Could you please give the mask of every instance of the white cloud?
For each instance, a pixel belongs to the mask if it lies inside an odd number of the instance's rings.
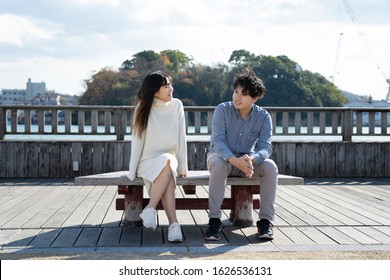
[[[30,20],[26,18],[17,15],[7,14],[0,14],[0,43],[6,43],[22,47],[26,41],[46,40],[52,38],[53,32],[47,29],[38,26]]]

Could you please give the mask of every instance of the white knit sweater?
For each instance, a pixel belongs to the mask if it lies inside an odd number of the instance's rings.
[[[184,110],[182,102],[178,99],[174,98],[168,102],[162,101],[155,98],[149,115],[147,127],[141,138],[133,134],[131,141],[131,153],[128,177],[133,180],[137,177],[141,177],[152,182],[160,173],[169,159],[175,178],[177,174],[187,174],[188,170],[187,159],[187,149]]]

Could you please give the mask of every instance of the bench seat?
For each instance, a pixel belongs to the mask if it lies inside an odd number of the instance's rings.
[[[144,197],[144,181],[140,178],[136,178],[133,182],[126,176],[128,171],[120,171],[76,177],[75,184],[80,185],[114,185],[118,187],[118,194],[125,196],[116,199],[116,210],[124,210],[124,223],[131,226],[141,226],[142,222],[139,216],[143,209],[148,204],[149,199]],[[231,209],[230,217],[236,226],[244,227],[253,225],[252,208],[258,209],[260,204],[259,199],[253,199],[253,194],[259,194],[260,189],[259,184],[259,178],[228,177],[227,184],[231,186],[231,194],[230,198],[225,198],[221,207],[223,209]],[[176,179],[177,184],[182,186],[186,194],[195,194],[197,185],[208,185],[209,179],[209,171],[189,171],[187,177]],[[180,210],[203,209],[208,209],[208,198],[186,198],[176,198],[176,209]],[[284,175],[278,175],[278,184],[299,185],[304,183],[303,178]],[[161,202],[156,209],[162,209]]]

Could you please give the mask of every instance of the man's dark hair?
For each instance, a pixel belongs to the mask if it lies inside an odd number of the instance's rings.
[[[233,88],[235,89],[239,86],[241,86],[244,94],[248,94],[253,98],[259,97],[260,100],[265,94],[266,89],[264,85],[262,80],[256,76],[254,72],[252,70],[246,69],[245,72],[236,76],[233,83]]]

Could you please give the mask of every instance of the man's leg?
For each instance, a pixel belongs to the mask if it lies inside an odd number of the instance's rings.
[[[258,229],[258,237],[262,239],[266,239],[270,240],[273,239],[273,222],[275,214],[275,203],[278,175],[278,168],[273,160],[267,159],[262,163],[256,166],[255,167],[255,176],[260,176],[260,207],[259,220],[256,224]]]
[[[221,218],[222,214],[220,209],[224,198],[225,190],[226,179],[229,173],[230,164],[223,160],[216,154],[210,154],[207,159],[207,163],[208,169],[210,173],[209,186],[209,218]]]
[[[254,176],[260,178],[260,208],[259,219],[266,219],[271,222],[274,220],[276,191],[278,182],[278,168],[274,161],[270,159],[266,159],[263,163],[255,166]]]

